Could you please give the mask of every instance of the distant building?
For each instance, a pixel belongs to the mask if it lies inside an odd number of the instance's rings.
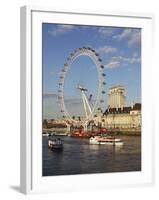
[[[94,119],[96,125],[97,124],[101,124],[101,126],[106,128],[110,130],[129,131],[133,130],[139,132],[141,131],[141,107],[141,103],[136,103],[131,106],[126,106],[126,91],[125,87],[121,86],[122,85],[119,85],[112,87],[109,89],[108,100],[108,107],[103,114],[103,112],[97,112],[97,113]]]
[[[106,128],[110,130],[113,129],[124,131],[128,130],[132,130],[141,131],[141,104],[139,103],[137,103],[133,105],[133,107],[114,108],[112,108],[106,109],[104,113],[101,113],[97,115],[94,119],[95,123],[101,123],[101,126]]]
[[[109,91],[108,98],[108,108],[122,108],[126,106],[126,90],[123,86],[119,85],[113,87],[111,87]]]

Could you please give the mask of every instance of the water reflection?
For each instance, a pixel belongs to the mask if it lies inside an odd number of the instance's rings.
[[[90,146],[89,144],[89,149],[92,150],[99,150],[100,146],[96,144],[91,144]]]
[[[90,145],[88,139],[83,139],[68,137],[62,137],[64,143],[64,147],[62,152],[54,152],[48,149],[47,142],[49,137],[43,137],[43,176],[60,175],[76,174],[97,173],[113,172],[134,171],[141,171],[141,138],[138,136],[123,136],[122,139],[124,142],[124,146],[100,145]]]
[[[122,148],[123,150],[123,145],[120,146],[119,144],[119,146],[115,145],[116,146],[112,145],[105,145],[105,148],[109,151],[115,152],[120,151],[121,151]]]

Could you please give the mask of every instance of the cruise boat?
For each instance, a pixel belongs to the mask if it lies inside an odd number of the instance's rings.
[[[94,137],[90,137],[89,142],[91,144],[100,144],[99,138],[101,137],[99,136],[92,136]]]
[[[95,137],[91,137],[89,140],[89,143],[92,144],[100,144],[113,145],[122,146],[123,145],[123,141],[121,139],[113,137],[108,136],[104,137],[98,136],[93,136]]]
[[[63,148],[63,141],[59,138],[55,139],[49,139],[48,142],[48,147],[52,150],[62,150]]]

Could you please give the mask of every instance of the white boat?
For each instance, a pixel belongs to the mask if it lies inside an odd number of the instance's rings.
[[[92,144],[100,144],[100,142],[98,140],[100,136],[93,136],[95,137],[91,137],[89,140],[89,143]]]
[[[49,136],[49,134],[47,133],[43,133],[43,136]]]
[[[89,143],[92,144],[100,144],[113,145],[122,146],[123,145],[123,141],[121,139],[113,137],[105,136],[107,137],[95,136],[93,138],[92,136],[89,140]]]
[[[63,141],[59,138],[56,139],[48,140],[48,147],[52,150],[62,150],[63,148]]]

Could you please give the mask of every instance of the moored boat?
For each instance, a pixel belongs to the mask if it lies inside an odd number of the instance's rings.
[[[44,133],[41,135],[45,136],[49,136],[49,134],[48,133]]]
[[[52,150],[62,150],[63,148],[63,141],[59,138],[55,139],[49,139],[48,142],[48,147]]]
[[[90,134],[86,132],[83,132],[79,131],[81,132],[77,131],[75,132],[70,135],[71,137],[84,138],[89,138],[92,136]]]

